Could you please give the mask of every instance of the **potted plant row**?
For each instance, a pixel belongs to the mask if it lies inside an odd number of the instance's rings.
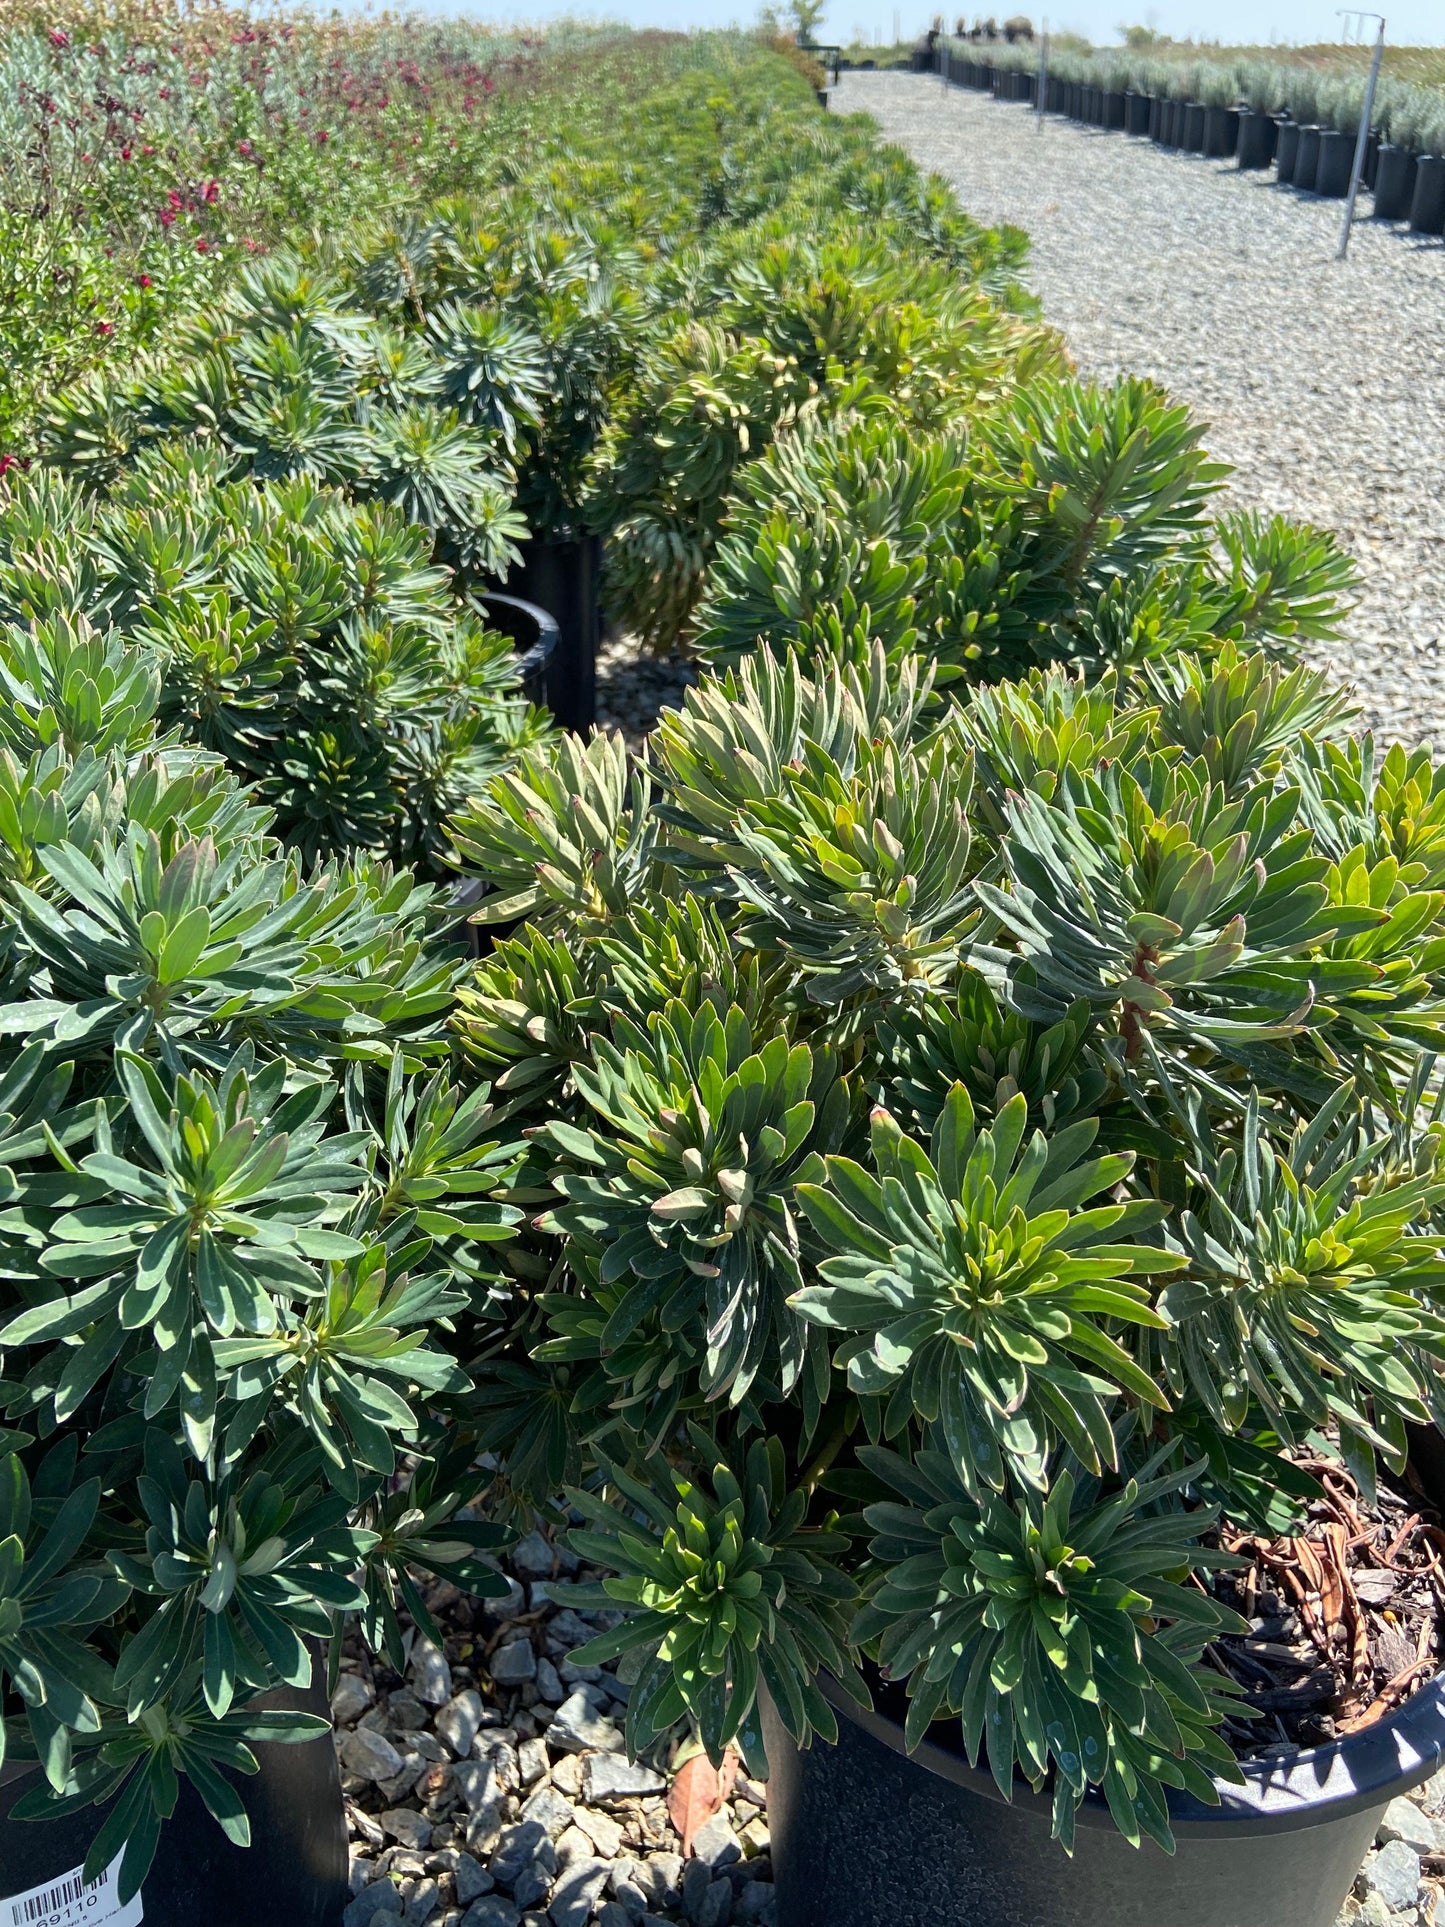
[[[273,256],[154,360],[67,393],[48,422],[45,466],[0,476],[0,914],[7,939],[0,1073],[6,1221],[0,1311],[0,1900],[23,1921],[61,1912],[168,1927],[251,1912],[262,1865],[283,1927],[333,1927],[345,1895],[345,1832],[324,1691],[349,1618],[394,1665],[441,1635],[426,1605],[429,1587],[504,1590],[487,1560],[507,1529],[474,1516],[496,1475],[483,1460],[499,1402],[487,1357],[538,1276],[524,1237],[530,1147],[492,1104],[448,1026],[469,969],[452,898],[419,875],[455,880],[461,798],[555,732],[526,699],[546,665],[547,620],[490,584],[523,530],[512,504],[563,500],[597,444],[603,376],[641,297],[599,286],[598,255],[615,245],[636,272],[636,154],[591,184],[631,227],[546,228],[532,186],[514,232],[456,202],[405,234],[349,236],[333,264]],[[854,401],[895,387],[898,323],[907,321],[919,422],[1059,359],[1011,280],[1022,239],[982,231],[855,127],[782,143],[768,75],[728,109],[730,76],[689,73],[680,97],[648,106],[656,151],[714,153],[734,117],[729,183],[750,205],[702,260],[754,303],[756,336],[741,357],[763,413],[817,399],[812,360],[777,400],[788,362],[762,331],[806,333],[817,302],[875,330],[835,387]],[[849,279],[859,257],[821,252],[820,234],[852,225],[842,182],[873,196],[895,304]],[[453,297],[463,275],[514,285],[523,260],[538,326]],[[787,300],[747,271],[768,252],[772,212],[801,242]],[[663,443],[662,423],[640,416],[608,450],[614,472]],[[646,352],[694,332],[682,280]],[[693,181],[652,211],[670,231],[701,218]],[[686,470],[675,515],[722,492]],[[495,909],[507,867],[466,879]]]
[[[1362,98],[1360,83],[1346,78],[1321,83],[1313,69],[1286,69],[1268,64],[1197,62],[1188,67],[1066,54],[1047,73],[1046,110],[1211,158],[1233,158],[1244,171],[1276,167],[1279,182],[1326,197],[1343,198],[1350,190]],[[1376,125],[1366,141],[1362,182],[1375,196],[1373,212],[1378,219],[1407,219],[1413,233],[1445,232],[1445,117],[1432,90],[1387,81],[1377,98]],[[1034,98],[1016,61],[999,64],[970,62],[966,83],[1011,99]],[[1088,76],[1098,70],[1101,85],[1092,85]]]
[[[709,574],[696,645],[719,669],[662,718],[644,762],[629,773],[614,744],[534,752],[466,812],[457,840],[479,865],[515,879],[496,916],[528,913],[465,998],[467,1048],[520,1101],[549,1279],[513,1357],[576,1440],[574,1550],[616,1576],[573,1598],[628,1615],[581,1655],[631,1678],[628,1744],[645,1751],[685,1718],[718,1763],[730,1744],[768,1772],[782,1922],[1087,1923],[1330,1927],[1387,1801],[1434,1771],[1444,1733],[1437,1599],[1425,1540],[1406,1559],[1430,1659],[1399,1680],[1306,1633],[1333,1671],[1318,1719],[1278,1734],[1255,1663],[1290,1560],[1327,1559],[1346,1494],[1370,1564],[1444,1498],[1410,1443],[1439,1417],[1444,1179],[1431,1073],[1439,1030],[1445,777],[1425,755],[1378,754],[1336,693],[1291,660],[1294,642],[1337,625],[1347,578],[1328,542],[1281,525],[1208,523],[1209,470],[1186,423],[1137,384],[1106,394],[1048,384],[977,420],[970,453],[860,424],[762,461]],[[947,555],[1007,502],[1020,523],[989,538],[1009,600],[950,601]],[[1084,467],[1114,518],[1072,519]],[[927,514],[880,521],[889,504],[927,500]]]

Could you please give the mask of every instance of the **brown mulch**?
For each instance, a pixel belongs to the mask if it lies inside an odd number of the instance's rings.
[[[1222,1730],[1240,1759],[1321,1744],[1368,1725],[1398,1706],[1439,1671],[1445,1651],[1445,1535],[1439,1510],[1419,1491],[1381,1479],[1374,1501],[1367,1502],[1349,1471],[1333,1458],[1299,1455],[1296,1462],[1320,1482],[1325,1496],[1309,1505],[1306,1529],[1297,1537],[1269,1539],[1225,1527],[1220,1537],[1225,1549],[1250,1560],[1248,1567],[1218,1576],[1213,1590],[1250,1622],[1250,1632],[1216,1641],[1207,1658],[1239,1682],[1261,1718],[1227,1720]]]

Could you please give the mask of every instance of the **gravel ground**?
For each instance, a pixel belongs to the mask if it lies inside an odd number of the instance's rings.
[[[644,649],[633,637],[619,636],[604,640],[597,657],[597,720],[599,727],[621,729],[631,751],[638,752],[660,709],[681,706],[685,689],[697,682],[696,666],[675,652],[661,658]]]
[[[351,1898],[338,1927],[588,1927],[665,1927],[773,1927],[776,1918],[763,1787],[740,1774],[724,1804],[695,1832],[687,1859],[668,1811],[674,1759],[628,1762],[621,1733],[629,1687],[612,1672],[574,1663],[568,1655],[621,1614],[581,1612],[553,1600],[551,1588],[579,1573],[577,1556],[535,1530],[505,1560],[509,1597],[474,1600],[445,1582],[431,1584],[426,1599],[445,1637],[443,1650],[415,1640],[401,1676],[351,1641],[332,1703],[351,1843]]]
[[[351,1899],[336,1927],[737,1927],[776,1927],[765,1788],[741,1774],[721,1808],[696,1833],[686,1860],[668,1809],[675,1760],[627,1761],[621,1732],[628,1687],[611,1672],[576,1664],[568,1655],[616,1614],[578,1611],[553,1599],[552,1586],[579,1574],[576,1556],[535,1530],[502,1563],[511,1585],[508,1598],[475,1601],[444,1582],[430,1584],[427,1600],[444,1634],[443,1650],[413,1640],[404,1674],[396,1674],[351,1639],[332,1706],[351,1841]],[[1445,1771],[1409,1796],[1391,1802],[1337,1927],[1438,1927],[1439,1869],[1445,1856]]]
[[[1345,264],[1335,259],[1342,204],[1296,194],[1261,175],[1062,121],[920,76],[849,72],[833,94],[834,111],[865,111],[921,165],[946,177],[976,218],[1019,224],[1032,238],[1031,281],[1084,373],[1107,378],[1126,372],[1153,375],[1209,422],[1210,449],[1237,467],[1232,493],[1239,503],[1333,527],[1359,564],[1363,588],[1348,640],[1327,651],[1333,667],[1357,687],[1368,719],[1389,736],[1445,744],[1445,247],[1391,224],[1358,223]]]

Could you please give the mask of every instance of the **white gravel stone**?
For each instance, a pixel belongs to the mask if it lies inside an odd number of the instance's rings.
[[[415,1650],[412,1661],[413,1688],[418,1699],[428,1706],[442,1706],[450,1699],[452,1691],[450,1668],[444,1654],[428,1642],[419,1644]]]
[[[533,1822],[543,1827],[549,1836],[555,1840],[572,1822],[574,1811],[572,1804],[553,1786],[543,1786],[526,1801],[522,1808],[523,1822]]]
[[[420,1851],[430,1846],[432,1827],[420,1813],[408,1808],[395,1808],[385,1812],[379,1817],[383,1832],[404,1846]]]
[[[434,1724],[437,1734],[457,1758],[466,1758],[471,1752],[482,1722],[482,1704],[479,1694],[474,1690],[468,1689],[456,1695],[436,1713]]]
[[[1381,1847],[1399,1839],[1420,1854],[1438,1853],[1445,1847],[1445,1826],[1424,1812],[1416,1802],[1406,1797],[1396,1797],[1388,1806],[1375,1836]]]
[[[383,1735],[368,1727],[359,1727],[344,1735],[340,1744],[340,1757],[346,1768],[361,1777],[372,1781],[385,1782],[395,1777],[403,1767],[403,1757]]]
[[[725,1811],[720,1811],[709,1818],[694,1834],[692,1844],[694,1855],[699,1862],[717,1872],[743,1857],[743,1850]]]
[[[537,1657],[529,1639],[522,1637],[498,1648],[492,1655],[490,1669],[493,1680],[499,1685],[518,1685],[535,1679],[537,1670]]]
[[[1420,1855],[1400,1840],[1396,1840],[1385,1847],[1365,1864],[1362,1876],[1367,1890],[1376,1893],[1395,1912],[1416,1906],[1420,1881]]]
[[[330,1701],[333,1718],[339,1726],[354,1724],[373,1702],[374,1694],[372,1687],[357,1674],[346,1672],[340,1675]]]
[[[575,1809],[575,1825],[589,1838],[592,1847],[600,1857],[610,1861],[616,1858],[622,1844],[623,1830],[616,1820],[606,1813],[585,1807]]]
[[[605,1860],[584,1860],[575,1861],[562,1872],[552,1892],[549,1910],[554,1927],[585,1927],[606,1885],[610,1869]]]
[[[518,1573],[531,1577],[549,1578],[554,1570],[554,1551],[551,1544],[540,1531],[534,1530],[523,1538],[510,1552],[510,1563]]]
[[[488,1759],[457,1762],[453,1770],[453,1781],[471,1811],[476,1812],[499,1801],[504,1791],[494,1760]]]
[[[586,1801],[594,1804],[629,1798],[645,1797],[665,1792],[666,1779],[650,1767],[628,1761],[625,1756],[609,1753],[595,1753],[584,1756],[582,1785]]]
[[[1333,528],[1360,567],[1363,590],[1346,639],[1314,648],[1341,678],[1356,685],[1368,720],[1389,738],[1445,743],[1445,251],[1386,223],[1358,222],[1346,263],[1335,260],[1342,206],[1279,187],[1271,176],[1077,125],[920,76],[880,72],[845,74],[831,101],[836,112],[870,112],[884,135],[952,184],[972,217],[1022,226],[1033,241],[1028,277],[1084,374],[1105,378],[1125,373],[1153,376],[1209,423],[1207,446],[1236,469],[1227,502]]]
[[[548,1740],[553,1749],[582,1752],[592,1749],[603,1751],[619,1751],[624,1747],[623,1736],[611,1721],[599,1714],[589,1698],[585,1688],[579,1688],[562,1705],[548,1730]]]
[[[491,1876],[471,1854],[463,1853],[457,1856],[453,1874],[455,1895],[458,1903],[464,1906],[492,1889],[494,1883]]]

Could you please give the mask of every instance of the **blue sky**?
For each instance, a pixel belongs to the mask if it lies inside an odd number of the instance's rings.
[[[1047,0],[1051,25],[1082,31],[1098,42],[1109,41],[1120,20],[1143,20],[1176,37],[1191,35],[1237,42],[1320,41],[1338,38],[1341,24],[1330,0]],[[757,0],[611,0],[611,4],[589,6],[576,0],[534,0],[513,10],[497,5],[451,5],[431,0],[436,11],[465,11],[492,19],[511,16],[537,20],[566,14],[621,19],[638,26],[714,26],[751,21],[757,13]],[[827,19],[828,37],[849,40],[857,29],[891,40],[895,11],[905,38],[924,28],[941,0],[866,0],[831,0]],[[1389,38],[1396,43],[1445,43],[1445,0],[1381,0],[1389,20]],[[1043,0],[967,0],[950,0],[945,12],[994,12],[998,18],[1016,10],[1032,13],[1037,25]]]

